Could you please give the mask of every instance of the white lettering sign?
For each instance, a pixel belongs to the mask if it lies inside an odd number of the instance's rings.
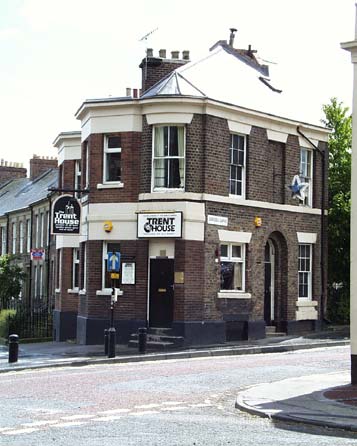
[[[161,238],[174,237],[179,239],[182,235],[182,215],[181,211],[176,213],[138,214],[138,238],[155,238],[153,237]]]
[[[208,224],[210,224],[222,226],[228,226],[228,218],[226,217],[209,215],[207,217]]]

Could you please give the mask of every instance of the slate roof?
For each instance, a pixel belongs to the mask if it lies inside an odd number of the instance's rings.
[[[320,119],[317,114],[320,110],[320,104],[318,110],[311,106],[307,107],[305,94],[296,95],[296,87],[284,88],[287,82],[286,76],[277,64],[267,62],[256,54],[255,49],[235,49],[225,41],[218,41],[211,49],[207,55],[198,61],[192,61],[176,69],[145,92],[141,97],[141,99],[168,96],[180,96],[206,98],[233,105],[273,115],[300,121],[313,123],[321,125]]]
[[[28,178],[23,178],[11,180],[1,185],[0,186],[0,217],[6,213],[20,210],[26,208],[31,204],[33,204],[46,198],[49,194],[48,187],[56,187],[58,183],[58,169],[50,169],[32,181]]]

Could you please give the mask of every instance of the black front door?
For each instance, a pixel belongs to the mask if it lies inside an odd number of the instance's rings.
[[[271,298],[272,300],[271,291],[272,273],[271,254],[271,250],[268,242],[265,247],[265,263],[264,261],[265,269],[264,294],[264,319],[267,325],[271,325],[272,318],[271,311]]]
[[[168,259],[150,259],[150,296],[149,319],[149,323],[151,327],[171,327],[173,319],[174,275],[174,260]]]

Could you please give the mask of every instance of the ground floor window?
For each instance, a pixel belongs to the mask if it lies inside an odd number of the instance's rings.
[[[302,299],[312,299],[312,248],[311,244],[299,244],[298,270],[298,297]]]
[[[238,244],[228,243],[226,244],[221,244],[220,250],[221,268],[220,280],[221,286],[220,285],[221,290],[232,290],[245,291],[245,282],[244,278],[245,274],[245,244]]]
[[[103,245],[103,264],[102,283],[102,287],[103,289],[108,288],[112,288],[112,281],[110,277],[110,274],[108,274],[108,268],[107,264],[108,260],[108,252],[120,252],[120,246],[119,242],[104,242]]]
[[[80,264],[79,249],[77,248],[73,248],[73,253],[72,276],[72,280],[73,278],[72,285],[72,289],[77,290],[78,290],[79,286],[79,262]]]

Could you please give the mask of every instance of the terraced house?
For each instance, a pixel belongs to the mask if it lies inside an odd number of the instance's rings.
[[[269,68],[252,49],[235,49],[233,29],[229,41],[218,41],[202,61],[190,62],[188,51],[174,52],[169,59],[163,49],[155,56],[150,48],[140,65],[142,72],[142,91],[128,89],[127,96],[88,100],[82,104],[76,114],[81,123],[81,132],[61,133],[54,143],[59,150],[60,187],[86,190],[79,196],[82,206],[82,227],[80,236],[57,236],[57,260],[60,266],[56,288],[55,331],[57,341],[75,337],[80,344],[101,343],[109,321],[109,305],[113,285],[108,276],[108,253],[120,253],[119,298],[115,308],[115,324],[119,341],[126,342],[139,327],[162,328],[161,332],[180,337],[186,345],[219,343],[232,339],[264,338],[267,329],[293,333],[312,330],[318,327],[324,315],[326,280],[326,260],[323,255],[326,244],[323,216],[328,131],[322,127],[284,116],[283,93],[271,79]]]
[[[28,178],[26,169],[17,164],[2,161],[0,167],[0,234],[1,244],[0,255],[10,254],[16,256],[18,265],[22,267],[27,277],[23,284],[19,304],[30,310],[37,310],[43,308],[52,312],[52,297],[54,293],[52,286],[55,264],[55,251],[49,229],[51,201],[54,195],[49,193],[48,188],[56,186],[58,181],[57,162],[55,158],[34,156],[30,161],[30,172]],[[13,296],[15,300],[19,296]]]

